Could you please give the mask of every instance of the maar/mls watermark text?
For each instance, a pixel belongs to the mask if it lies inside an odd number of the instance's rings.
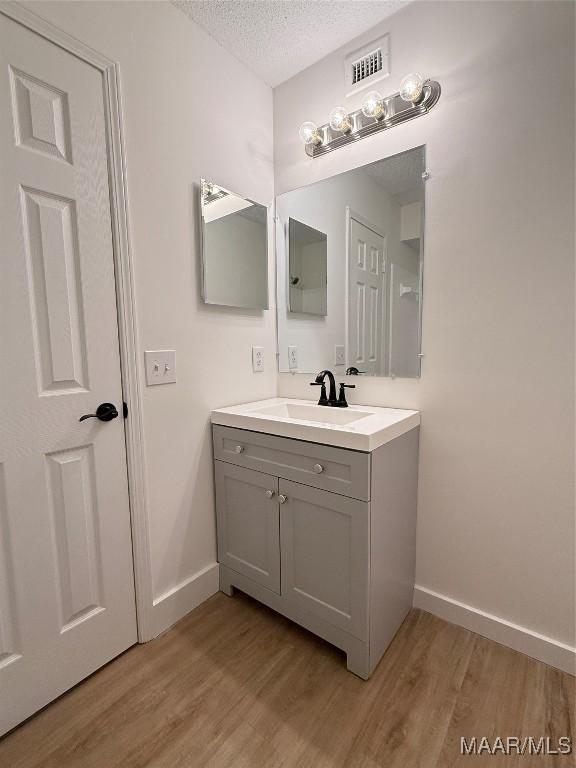
[[[481,737],[460,738],[460,754],[465,755],[495,755],[499,754],[506,755],[572,755],[572,741],[570,737],[565,736],[554,739],[550,737],[540,737],[536,738],[531,736],[525,737],[512,736],[491,738],[485,736]]]

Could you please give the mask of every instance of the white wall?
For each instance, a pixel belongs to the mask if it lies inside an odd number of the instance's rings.
[[[362,97],[345,98],[341,50],[275,89],[275,181],[277,194],[424,143],[431,179],[427,183],[423,316],[423,367],[421,380],[362,379],[351,397],[351,401],[422,409],[417,571],[418,585],[441,595],[433,605],[441,606],[445,597],[465,604],[457,618],[470,607],[574,646],[573,354],[574,214],[574,4],[543,2],[422,2],[408,6],[349,47],[354,48],[384,32],[391,32],[391,76],[379,85],[386,94],[396,90],[404,73],[421,70],[442,84],[442,99],[429,115],[311,161],[298,140],[298,124],[307,119],[323,123],[334,104],[357,108]],[[280,395],[309,397],[308,376],[280,375]]]
[[[166,2],[32,2],[25,5],[56,25],[120,63],[127,162],[129,214],[135,267],[139,335],[143,361],[143,349],[177,349],[177,384],[144,389],[144,427],[155,607],[154,625],[158,632],[217,589],[215,529],[209,411],[214,407],[276,395],[274,311],[228,310],[201,304],[199,296],[199,238],[196,185],[202,176],[267,206],[273,201],[272,91],[183,14]],[[251,346],[255,344],[265,347],[266,372],[253,375],[251,367]],[[242,113],[242,119],[230,130],[224,116]]]

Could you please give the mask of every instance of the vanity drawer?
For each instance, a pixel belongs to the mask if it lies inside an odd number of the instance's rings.
[[[370,500],[370,454],[235,428],[213,424],[214,455],[216,459],[252,469],[311,486],[365,501]]]

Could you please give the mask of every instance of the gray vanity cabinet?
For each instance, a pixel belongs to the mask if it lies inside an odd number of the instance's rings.
[[[262,473],[218,461],[215,465],[218,550],[220,563],[227,566],[275,592],[280,594],[280,560],[278,478]]]
[[[362,452],[213,424],[220,589],[230,595],[236,587],[346,651],[348,669],[367,680],[411,607],[414,582],[418,444],[419,428],[414,428],[370,452]]]
[[[281,509],[280,530],[282,573],[282,593],[289,602],[362,639],[367,636],[367,607],[365,598],[368,584],[368,503],[280,479],[280,492],[286,499]]]

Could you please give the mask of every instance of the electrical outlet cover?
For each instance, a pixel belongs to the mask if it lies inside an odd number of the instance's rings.
[[[335,345],[335,358],[334,365],[345,365],[345,349],[344,345]]]
[[[252,346],[252,366],[254,372],[264,372],[264,348],[262,347]]]
[[[297,346],[288,346],[288,366],[289,370],[297,370],[298,366],[297,351]]]

